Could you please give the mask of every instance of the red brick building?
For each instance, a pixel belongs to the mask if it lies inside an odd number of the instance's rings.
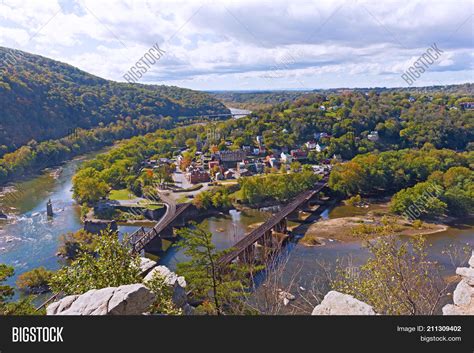
[[[201,169],[190,169],[185,175],[186,179],[191,183],[193,184],[206,182],[210,181],[210,176],[208,172]]]

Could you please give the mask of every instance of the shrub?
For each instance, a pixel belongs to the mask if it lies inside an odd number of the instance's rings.
[[[98,289],[108,287],[116,287],[122,285],[137,283],[141,282],[140,272],[140,259],[138,255],[132,255],[127,247],[125,247],[119,239],[117,233],[107,230],[96,237],[96,241],[90,252],[85,249],[81,246],[76,259],[68,266],[63,267],[52,276],[50,283],[51,289],[56,292],[62,291],[66,294],[81,294],[91,289]]]
[[[443,278],[438,264],[428,260],[425,240],[422,236],[403,242],[391,236],[379,238],[372,242],[365,242],[371,255],[365,264],[349,272],[346,268],[338,267],[336,278],[332,283],[333,289],[349,294],[373,306],[379,314],[392,315],[432,315],[439,312],[445,296],[449,287]]]
[[[346,201],[347,205],[354,206],[361,203],[361,197],[360,195],[356,195],[356,196],[351,197],[347,200]]]
[[[54,273],[43,267],[39,267],[24,273],[18,276],[16,283],[19,289],[31,293],[35,293],[35,294],[47,292],[49,291],[49,287],[48,283]]]
[[[74,233],[70,232],[65,234],[61,236],[59,240],[60,244],[58,251],[59,255],[65,258],[70,259],[74,259],[78,254],[80,250],[91,252],[95,245],[95,235],[87,232],[82,229]]]
[[[165,282],[165,278],[157,273],[155,273],[150,280],[146,282],[146,286],[150,289],[151,292],[155,294],[155,300],[150,309],[150,312],[155,313],[170,315],[182,315],[182,310],[176,307],[172,301],[173,291],[171,287]]]

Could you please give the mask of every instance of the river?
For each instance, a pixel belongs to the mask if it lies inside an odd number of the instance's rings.
[[[213,235],[212,239],[214,244],[218,250],[223,250],[231,247],[241,239],[257,225],[266,221],[272,215],[268,212],[264,212],[256,210],[238,211],[233,209],[228,213],[210,217],[200,223]],[[170,269],[175,270],[177,263],[184,261],[187,259],[182,250],[176,247],[172,247],[167,252],[160,260],[160,263],[169,267]]]
[[[252,111],[244,109],[235,108],[227,106],[229,107],[227,107],[231,112],[231,114],[245,114],[247,115],[252,113]],[[239,115],[234,118],[238,119],[242,117],[246,115]]]
[[[72,178],[79,164],[84,161],[92,158],[105,150],[97,152],[88,154],[67,162],[60,167],[61,173],[57,172],[58,168],[44,172],[40,175],[27,180],[15,183],[10,188],[12,192],[4,192],[0,199],[4,212],[8,214],[9,220],[0,222],[0,262],[15,267],[15,275],[7,282],[13,284],[19,274],[39,266],[43,266],[49,269],[57,269],[61,265],[56,255],[60,235],[79,230],[82,226],[80,219],[80,211],[78,206],[72,198]],[[46,214],[46,203],[50,198],[53,205],[54,217],[48,218]],[[136,227],[122,226],[118,229],[122,232],[132,232]]]
[[[342,242],[328,240],[324,246],[314,247],[309,247],[299,243],[298,239],[305,234],[295,231],[295,239],[285,249],[282,255],[285,259],[285,270],[281,272],[286,282],[295,281],[295,274],[298,274],[295,284],[305,287],[309,286],[315,277],[319,276],[323,264],[335,264],[336,260],[351,257],[354,265],[359,265],[367,261],[368,253],[361,241]],[[230,247],[238,241],[247,233],[270,217],[271,213],[255,210],[242,211],[232,210],[227,214],[223,214],[217,217],[210,217],[201,223],[213,234],[213,241],[217,249],[222,250]],[[449,275],[454,274],[455,269],[449,258],[442,253],[450,244],[457,245],[459,249],[467,245],[474,249],[474,219],[466,219],[455,223],[451,224],[448,230],[426,236],[428,247],[429,258],[436,261],[444,267],[444,274]],[[365,214],[369,210],[346,206],[338,206],[330,210],[327,210],[321,214],[322,219],[345,217]],[[177,263],[187,259],[180,249],[173,248],[159,261],[174,270]],[[407,240],[406,236],[400,238]]]

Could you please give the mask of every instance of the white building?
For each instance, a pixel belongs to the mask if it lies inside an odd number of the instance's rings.
[[[368,140],[375,142],[379,140],[379,138],[378,131],[371,131],[368,135],[368,137],[367,135]]]
[[[306,149],[312,150],[316,149],[318,145],[315,141],[309,141],[305,143],[305,146],[308,148]]]
[[[292,163],[293,158],[292,157],[292,156],[283,152],[280,154],[280,158],[283,164],[284,163],[288,164]]]

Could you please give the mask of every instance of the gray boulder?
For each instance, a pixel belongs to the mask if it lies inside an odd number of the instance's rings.
[[[177,282],[181,287],[185,288],[186,286],[186,282],[184,277],[183,276],[179,276],[175,273],[173,272],[165,266],[160,265],[152,269],[144,279],[144,283],[150,280],[155,274],[157,274],[164,278],[166,284],[170,285],[174,285]]]
[[[175,305],[179,308],[183,308],[187,304],[186,283],[184,276],[179,276],[175,273],[170,270],[165,266],[156,266],[145,276],[144,281],[145,285],[149,281],[155,276],[159,276],[164,279],[165,284],[172,289],[172,300]]]
[[[144,257],[140,257],[140,265],[141,275],[144,276],[149,273],[150,270],[157,265],[157,262],[150,259]]]
[[[442,311],[444,315],[474,315],[474,251],[469,263],[470,268],[457,268],[456,273],[461,276],[461,280],[454,291],[453,296],[453,304],[448,304],[443,307]]]
[[[329,291],[326,295],[321,303],[314,308],[312,315],[376,315],[373,307],[361,301],[356,299],[352,296],[335,291]]]
[[[470,267],[472,268],[457,268],[456,270],[456,274],[460,276],[463,280],[465,282],[469,285],[472,286],[474,286],[474,268]]]
[[[91,290],[81,295],[71,295],[49,305],[46,310],[48,315],[139,315],[146,312],[156,297],[142,284],[132,284],[115,287],[111,287],[95,290]]]

